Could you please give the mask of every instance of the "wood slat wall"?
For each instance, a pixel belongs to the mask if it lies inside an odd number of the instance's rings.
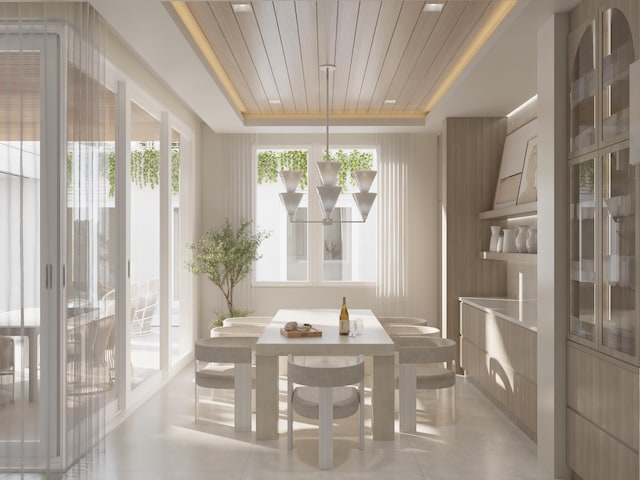
[[[506,264],[502,262],[481,260],[478,253],[488,244],[490,231],[478,218],[479,212],[491,209],[506,132],[506,118],[502,117],[477,118],[447,118],[444,122],[441,138],[442,206],[443,223],[447,226],[442,240],[446,248],[446,254],[441,260],[446,271],[446,280],[442,286],[444,290],[442,312],[447,337],[458,341],[460,331],[459,296],[506,296]]]

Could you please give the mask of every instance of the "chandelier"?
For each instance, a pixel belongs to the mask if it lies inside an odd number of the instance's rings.
[[[376,171],[370,170],[361,170],[352,172],[360,192],[351,193],[361,216],[361,220],[333,220],[332,214],[342,191],[342,186],[337,185],[339,171],[342,165],[340,161],[331,161],[329,151],[329,73],[335,70],[335,65],[321,65],[320,69],[326,73],[326,141],[325,160],[316,162],[317,169],[322,183],[316,187],[316,191],[323,216],[321,220],[295,220],[295,214],[304,194],[296,191],[302,175],[302,171],[294,170],[279,170],[279,175],[287,191],[279,195],[292,223],[321,223],[325,225],[331,225],[335,223],[365,223],[376,197],[376,193],[370,192],[370,188],[376,175]]]

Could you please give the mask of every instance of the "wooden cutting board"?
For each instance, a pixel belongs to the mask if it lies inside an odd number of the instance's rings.
[[[316,329],[312,327],[308,330],[297,330],[287,331],[283,328],[279,329],[282,335],[288,338],[295,338],[314,337],[318,337],[322,336],[322,331]]]

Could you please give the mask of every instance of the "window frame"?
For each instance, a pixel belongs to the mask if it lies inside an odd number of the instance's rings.
[[[377,285],[377,279],[372,281],[332,280],[323,280],[324,242],[323,227],[322,223],[307,223],[307,280],[295,281],[280,281],[256,280],[256,269],[252,269],[251,286],[257,288],[298,288],[319,287],[324,288],[347,287],[369,287]],[[308,185],[318,185],[320,181],[315,164],[322,159],[326,144],[319,140],[289,144],[280,144],[262,143],[254,145],[252,151],[252,159],[254,198],[253,206],[254,230],[257,226],[257,159],[258,151],[267,150],[300,150],[305,149],[309,152],[308,161]],[[331,151],[340,150],[375,150],[375,167],[379,172],[380,145],[376,143],[358,142],[336,142],[329,147]],[[316,219],[322,216],[319,205],[317,201],[308,201],[308,218]],[[378,224],[376,218],[376,236],[378,236]],[[377,268],[378,259],[376,251],[375,259]]]

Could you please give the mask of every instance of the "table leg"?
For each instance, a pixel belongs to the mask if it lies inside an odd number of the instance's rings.
[[[242,432],[247,432],[251,431],[251,363],[238,363],[235,365],[234,386],[234,403],[234,419],[235,431]]]
[[[394,440],[394,392],[395,388],[394,371],[394,355],[379,355],[374,357],[373,374],[372,407],[373,407],[373,440]]]
[[[269,440],[278,438],[278,428],[279,408],[278,395],[279,391],[278,384],[278,356],[256,354],[256,440]]]
[[[416,364],[402,363],[399,367],[399,431],[405,433],[412,433],[416,431],[416,397],[417,393],[416,382]]]

